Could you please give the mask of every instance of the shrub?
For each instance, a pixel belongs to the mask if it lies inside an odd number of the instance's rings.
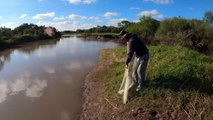
[[[206,23],[202,21],[193,19],[194,20],[189,20],[181,18],[175,18],[177,17],[174,18],[165,20],[160,23],[160,26],[155,35],[156,40],[157,39],[162,43],[164,43],[172,45],[176,45],[176,44],[194,49],[204,53],[208,51],[208,46],[213,38],[212,34],[213,34],[212,28]]]
[[[21,36],[19,35],[17,35],[12,38],[13,44],[17,44],[27,42],[35,40],[34,39],[34,37],[29,35],[25,35]]]
[[[159,26],[160,22],[150,17],[145,17],[145,16],[141,18],[140,17],[140,22],[131,24],[128,26],[126,30],[130,32],[138,34],[140,37],[141,38],[147,42],[151,43],[154,38],[154,36]]]

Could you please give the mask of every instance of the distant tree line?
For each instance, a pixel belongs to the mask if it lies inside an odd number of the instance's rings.
[[[50,27],[54,33],[53,36],[49,36],[45,31],[46,27],[42,26],[38,26],[34,24],[29,24],[25,23],[17,27],[13,30],[9,28],[1,27],[0,28],[0,45],[1,47],[5,47],[11,45],[17,44],[25,42],[38,40],[49,39],[56,38],[60,37],[60,32],[57,31],[56,28],[52,27]]]
[[[99,26],[88,29],[78,29],[77,28],[76,33],[120,33],[118,32],[122,29],[120,27],[108,26],[102,25],[104,26]]]
[[[147,43],[150,44],[157,44],[178,45],[190,48],[205,53],[209,51],[209,49],[213,49],[213,11],[207,11],[204,15],[203,20],[193,19],[187,19],[179,17],[177,17],[166,19],[162,21],[159,21],[153,18],[144,16],[139,19],[139,22],[130,22],[125,20],[118,23],[117,27],[111,26],[99,26],[88,29],[79,29],[75,31],[71,31],[71,33],[83,33],[89,35],[91,34],[89,33],[118,33],[123,29],[127,30],[129,32],[135,33]]]

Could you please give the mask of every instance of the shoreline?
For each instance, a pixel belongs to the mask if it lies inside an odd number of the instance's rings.
[[[109,59],[104,59],[104,56],[110,54],[110,51],[107,49],[102,49],[99,55],[99,60],[98,62],[93,68],[86,76],[84,84],[83,98],[82,110],[80,116],[80,120],[87,120],[104,119],[108,118],[107,114],[106,114],[103,116],[99,114],[106,113],[107,113],[107,109],[103,109],[102,103],[103,99],[103,98],[100,97],[99,93],[101,89],[103,86],[103,81],[99,80],[98,77],[95,76],[99,75],[97,74],[108,68],[113,64],[113,60]]]
[[[119,41],[119,36],[116,34],[80,34],[82,35],[77,35],[77,37],[83,38],[87,40],[93,40],[102,41],[106,41],[110,40]]]
[[[57,41],[61,38],[57,38],[55,39],[46,39],[32,40],[27,41],[23,42],[10,44],[6,44],[0,45],[0,51],[4,51],[9,49],[18,48],[18,47],[23,45],[32,43],[36,42],[45,41],[49,41],[56,40]]]

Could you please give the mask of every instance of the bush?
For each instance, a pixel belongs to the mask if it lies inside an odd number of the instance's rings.
[[[180,18],[172,18],[174,19],[170,19],[164,20],[164,21],[160,23],[160,25],[159,29],[158,29],[156,34],[155,37],[160,40],[170,40],[170,42],[173,42],[175,40],[181,41],[185,39],[188,34],[187,32],[191,29],[190,24],[188,21],[188,20]]]
[[[198,50],[199,51],[204,53],[208,51],[208,46],[213,38],[213,31],[211,27],[206,23],[202,21],[193,19],[194,20],[189,20],[181,18],[174,18],[170,19],[167,19],[160,23],[160,26],[155,35],[155,38],[159,40],[162,43],[173,45],[178,45],[176,44],[183,46]]]
[[[17,44],[21,43],[28,42],[35,40],[33,36],[27,35],[19,36],[21,35],[17,35],[12,38],[12,42],[13,44]]]
[[[126,30],[129,32],[135,33],[139,35],[141,39],[145,40],[147,42],[151,43],[154,38],[154,36],[159,26],[160,22],[150,17],[145,17],[145,16],[141,18],[140,17],[140,22],[131,24],[128,26]]]

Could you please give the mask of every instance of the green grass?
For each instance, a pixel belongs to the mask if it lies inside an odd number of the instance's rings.
[[[192,119],[197,117],[200,118],[204,117],[205,119],[209,119],[213,118],[213,60],[209,57],[192,50],[185,48],[177,46],[178,47],[170,47],[162,45],[157,46],[149,46],[150,54],[150,58],[147,71],[146,80],[148,88],[144,89],[140,94],[136,94],[133,89],[130,92],[130,101],[127,106],[130,107],[129,109],[140,107],[143,107],[147,109],[160,109],[165,110],[169,108],[182,111],[183,113],[187,112],[187,116]],[[113,50],[114,55],[117,61],[110,68],[102,72],[99,77],[104,80],[104,87],[101,93],[103,97],[105,97],[118,104],[122,104],[122,97],[117,94],[119,88],[123,77],[124,71],[124,60],[126,53],[126,47],[121,47]]]

